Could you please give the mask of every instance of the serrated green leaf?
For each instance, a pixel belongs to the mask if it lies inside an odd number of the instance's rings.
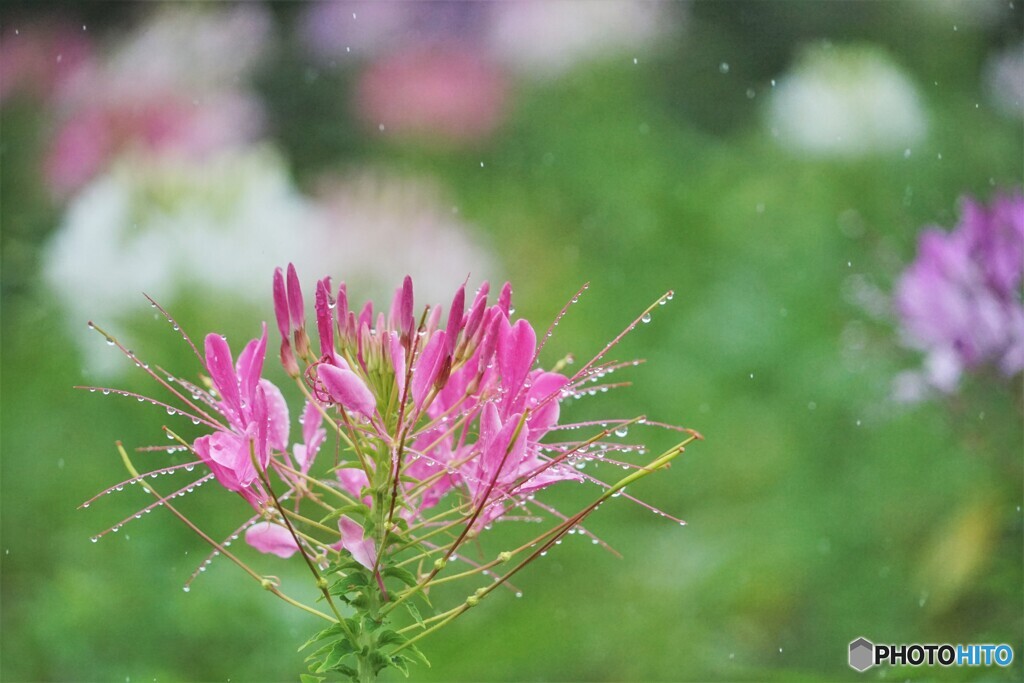
[[[342,557],[339,561],[331,563],[323,570],[323,574],[333,574],[337,572],[347,572],[364,569],[362,565],[357,562],[352,558],[347,555]]]
[[[343,664],[336,666],[334,671],[345,675],[354,681],[357,680],[358,674],[357,670],[353,668]]]
[[[430,662],[422,652],[414,645],[406,645],[399,654],[406,655],[406,654],[411,655],[410,660],[413,661],[417,661],[429,667],[430,667]]]
[[[391,629],[387,629],[377,633],[377,643],[378,647],[384,647],[389,645],[406,643],[407,639],[406,637]]]
[[[366,571],[354,571],[338,579],[333,583],[329,589],[330,595],[340,596],[364,589],[366,586],[370,585],[372,579]]]
[[[423,619],[418,609],[412,601],[407,601],[403,603],[403,604],[416,623],[422,627],[425,626]]]
[[[320,520],[321,525],[327,522],[338,518],[344,515],[348,515],[352,513],[356,513],[361,516],[366,514],[367,508],[365,505],[359,504],[349,504],[334,509]]]
[[[400,655],[391,656],[391,665],[398,669],[407,679],[409,675],[408,659]]]
[[[297,649],[301,651],[314,643],[329,637],[336,636],[342,634],[343,632],[341,625],[336,623],[318,632]]]
[[[335,645],[317,669],[315,673],[321,673],[335,671],[346,657],[354,656],[356,651],[346,639],[335,643]]]
[[[391,577],[395,578],[409,586],[414,586],[417,584],[417,580],[414,574],[403,568],[391,566],[384,569],[383,573],[385,577]]]

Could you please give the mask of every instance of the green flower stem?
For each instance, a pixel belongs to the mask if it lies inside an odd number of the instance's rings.
[[[283,511],[289,518],[297,522],[314,527],[326,532],[340,537],[340,533],[338,529],[329,527],[306,517],[296,512],[284,508]]]
[[[212,539],[159,494],[149,483],[142,479],[123,446],[122,442],[117,441],[116,446],[129,473],[134,477],[139,479],[143,489],[158,499],[164,501],[162,506],[169,510],[205,541],[225,557],[232,561],[270,592],[291,605],[335,624],[335,619],[286,595],[264,577],[257,573],[223,546]]]
[[[328,589],[328,583],[320,574],[316,566],[303,546],[296,531],[290,521],[278,497],[274,491],[267,471],[262,468],[256,455],[254,441],[249,441],[250,457],[254,467],[267,491],[273,499],[274,504],[286,526],[294,538],[299,551],[316,580],[316,584],[322,593],[335,616],[337,621],[348,636],[355,638],[348,624],[339,611],[332,598]]]
[[[345,504],[350,505],[356,504],[356,501],[335,488],[327,485],[315,478],[310,476],[283,463],[279,462],[273,462],[275,469],[282,470],[291,474],[302,478],[306,481],[315,484],[324,490],[331,493],[341,499]],[[331,509],[330,507],[313,496],[309,496],[311,500],[320,504],[327,509]]]
[[[483,598],[553,546],[557,540],[591,513],[601,504],[629,485],[668,465],[685,450],[685,446],[701,437],[693,432],[689,438],[670,448],[645,466],[640,468],[610,487],[592,503],[553,529],[554,533],[543,534],[540,538],[550,536],[549,540],[539,547],[525,559],[496,581],[479,589],[461,605],[446,613],[446,617],[438,623],[425,630],[397,648],[396,652],[412,644],[442,627],[475,605]]]
[[[444,567],[451,556],[466,538],[473,525],[483,510],[497,481],[499,475],[518,438],[530,415],[530,409],[525,409],[512,434],[508,445],[486,491],[460,534],[453,543],[446,548],[444,556],[435,561],[435,565],[427,576],[415,586],[406,591],[398,600],[389,604],[391,610],[410,596],[425,588]]]

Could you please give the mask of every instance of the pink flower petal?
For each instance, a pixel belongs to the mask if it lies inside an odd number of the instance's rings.
[[[290,428],[290,417],[287,402],[279,389],[267,379],[260,379],[258,385],[265,395],[267,416],[269,424],[268,431],[268,441],[271,448],[280,451],[287,450]]]
[[[288,529],[282,526],[263,521],[255,524],[247,529],[245,533],[245,541],[251,546],[263,553],[273,554],[283,558],[289,558],[299,550],[294,537]]]
[[[353,371],[322,363],[318,368],[318,376],[329,394],[332,401],[339,404],[346,409],[370,418],[374,415],[376,408],[376,399],[364,382]]]
[[[266,352],[267,336],[266,324],[263,323],[261,338],[250,341],[239,355],[236,365],[236,371],[242,400],[247,400],[251,398],[260,379]]]
[[[227,343],[221,335],[212,333],[205,338],[205,345],[206,365],[215,386],[229,408],[234,411],[236,416],[240,419],[242,412],[238,381],[232,361],[231,353]]]
[[[536,336],[534,330],[525,319],[520,319],[514,325],[510,325],[507,320],[502,320],[500,327],[497,347],[499,368],[502,380],[502,386],[506,390],[505,403],[511,402],[515,398],[525,379],[533,361],[536,345]]]
[[[377,553],[373,540],[365,537],[363,527],[347,516],[340,516],[338,524],[341,535],[341,539],[338,545],[348,551],[356,561],[368,569],[372,569],[376,561]]]
[[[416,407],[420,408],[436,379],[444,359],[444,354],[446,333],[442,330],[438,330],[433,335],[422,352],[412,377],[412,394]]]

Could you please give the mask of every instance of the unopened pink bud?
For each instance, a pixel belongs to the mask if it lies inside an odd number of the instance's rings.
[[[334,320],[331,310],[329,277],[317,283],[315,295],[315,309],[322,356],[332,354],[334,350]]]
[[[289,311],[284,278],[281,268],[276,268],[273,277],[273,298],[276,320],[282,338],[289,339],[291,328],[290,315]]]
[[[304,304],[300,284],[294,265],[290,263],[287,270],[287,296],[289,313],[292,329],[296,328],[300,329],[304,328],[305,320]]]
[[[497,304],[499,308],[505,314],[506,318],[511,316],[511,304],[512,290],[510,282],[506,282],[501,290]]]
[[[407,275],[403,281],[399,312],[399,320],[400,328],[404,337],[411,338],[414,332],[415,321],[413,313],[414,306],[413,289],[413,285],[411,277]]]

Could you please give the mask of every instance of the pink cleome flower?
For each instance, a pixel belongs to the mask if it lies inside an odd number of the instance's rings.
[[[560,520],[560,533],[589,533],[578,524],[593,507],[569,517],[535,497],[538,492],[564,482],[591,482],[611,493],[611,487],[582,469],[592,461],[648,470],[614,458],[623,453],[642,451],[642,444],[625,444],[610,437],[624,437],[628,426],[638,423],[685,433],[689,438],[669,451],[675,453],[699,434],[684,428],[647,421],[644,417],[564,424],[560,421],[563,402],[622,384],[600,384],[609,373],[639,362],[604,362],[604,357],[626,333],[650,318],[650,311],[673,296],[667,292],[573,375],[562,374],[569,357],[549,371],[536,367],[540,352],[568,305],[540,340],[529,321],[513,318],[511,285],[505,284],[492,304],[487,282],[468,298],[465,284],[456,291],[446,315],[438,305],[415,312],[412,278],[405,277],[387,312],[375,312],[372,302],[351,308],[345,283],[335,289],[326,277],[315,287],[316,352],[307,332],[304,297],[295,268],[275,271],[272,290],[283,367],[307,398],[302,412],[302,442],[289,445],[289,411],[281,391],[262,375],[268,333],[248,342],[235,360],[224,337],[209,334],[202,355],[192,346],[209,376],[205,387],[155,372],[106,333],[99,330],[183,404],[182,409],[132,393],[105,389],[155,403],[211,430],[189,441],[168,432],[178,445],[143,450],[187,450],[195,460],[136,476],[97,495],[162,474],[204,467],[210,472],[145,508],[144,513],[210,480],[239,495],[257,512],[235,532],[261,552],[287,557],[298,551],[323,563],[328,552],[345,552],[356,562],[377,572],[379,559],[394,552],[392,529],[462,528],[444,538],[445,560],[465,541],[497,521],[552,516]],[[334,511],[338,534],[327,542],[296,532],[289,519],[304,503]],[[589,439],[552,441],[553,433],[584,428],[597,430]],[[324,452],[334,452],[334,465],[314,462]],[[324,502],[326,492],[343,500],[341,505]],[[330,529],[321,522],[313,529],[319,534]],[[99,535],[118,530],[130,517]],[[226,551],[216,543],[213,556]]]

